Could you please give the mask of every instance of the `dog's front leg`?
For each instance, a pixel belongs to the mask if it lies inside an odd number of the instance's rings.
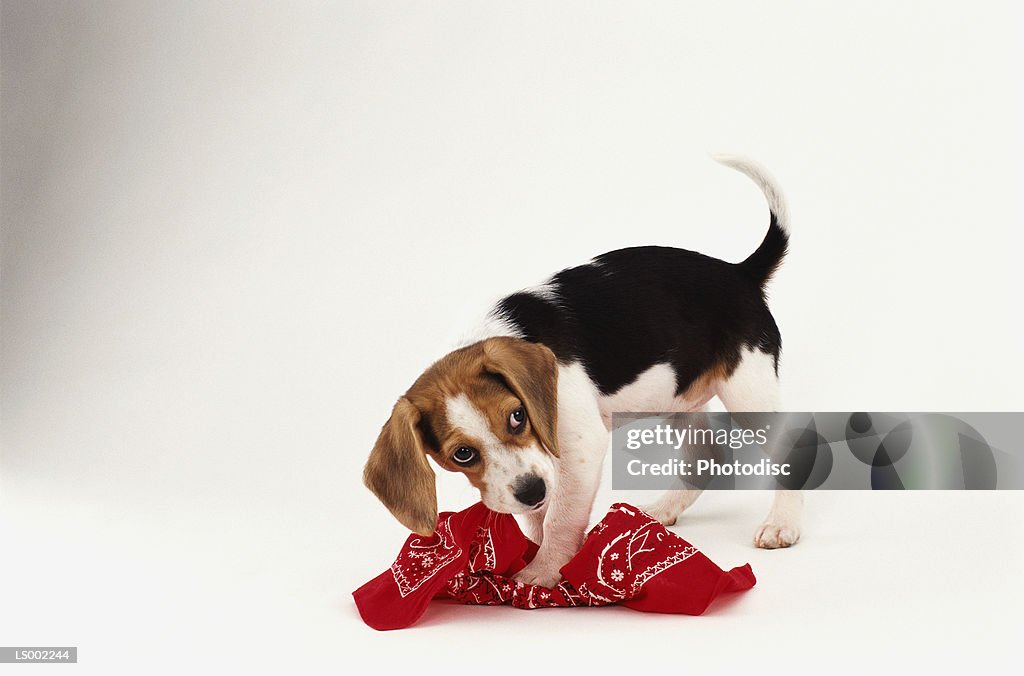
[[[552,587],[561,580],[560,570],[580,549],[590,517],[595,495],[599,486],[604,458],[608,444],[608,431],[604,425],[588,379],[585,383],[575,383],[569,378],[560,374],[558,433],[560,452],[557,482],[543,518],[542,537],[536,557],[515,576],[519,581]]]
[[[524,533],[528,539],[539,545],[543,539],[543,526],[547,510],[546,506],[539,510],[530,512],[525,515],[520,524]]]
[[[595,494],[600,483],[601,461],[578,463],[568,469],[563,461],[560,465],[558,485],[544,517],[542,529],[543,533],[536,558],[515,576],[519,581],[551,587],[561,580],[560,568],[568,562],[580,549],[589,520]]]

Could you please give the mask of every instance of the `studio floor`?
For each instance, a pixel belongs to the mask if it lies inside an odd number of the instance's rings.
[[[708,494],[673,528],[725,568],[750,561],[759,581],[752,591],[720,601],[703,617],[648,615],[620,608],[536,610],[461,606],[435,602],[413,629],[381,633],[362,625],[349,592],[388,566],[402,541],[381,510],[341,515],[342,501],[321,511],[306,507],[285,511],[252,504],[197,500],[176,503],[136,500],[130,508],[119,498],[58,498],[37,485],[6,481],[0,506],[0,579],[4,580],[0,633],[8,645],[74,645],[79,647],[79,670],[90,673],[136,668],[147,672],[221,668],[244,673],[286,669],[294,673],[350,672],[355,665],[398,673],[516,673],[532,669],[606,672],[661,667],[732,672],[747,668],[788,673],[944,668],[967,667],[984,672],[1005,670],[1016,654],[1024,595],[1016,577],[1024,567],[1024,497],[1018,493],[902,493],[824,492],[807,495],[804,541],[791,550],[761,551],[749,542],[770,496],[756,493]],[[599,496],[596,517],[614,498],[607,490]],[[619,492],[614,499],[642,502],[644,494]]]

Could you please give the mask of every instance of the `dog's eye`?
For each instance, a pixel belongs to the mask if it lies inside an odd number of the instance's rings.
[[[465,446],[460,446],[451,457],[457,464],[464,465],[469,465],[474,463],[478,457],[478,452],[473,448]]]
[[[526,419],[526,413],[524,407],[519,407],[509,415],[509,427],[513,432],[521,428]]]

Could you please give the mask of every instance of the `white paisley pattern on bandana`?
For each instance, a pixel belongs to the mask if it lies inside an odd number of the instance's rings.
[[[644,512],[629,505],[616,503],[605,518],[589,534],[584,547],[590,546],[595,551],[594,570],[574,584],[564,580],[552,589],[521,582],[495,573],[494,545],[491,531],[481,525],[469,547],[469,569],[460,572],[447,582],[447,591],[451,597],[464,603],[495,605],[506,604],[522,608],[578,606],[600,606],[635,597],[644,585],[663,572],[699,553],[697,549],[671,532]],[[612,523],[612,529],[613,535],[607,530]]]
[[[411,537],[406,548],[392,564],[391,571],[403,599],[432,578],[447,565],[462,555],[462,550],[455,541],[450,525],[451,515],[439,523],[434,535],[429,537]]]
[[[673,534],[644,512],[631,506],[617,503],[612,508],[603,524],[617,512],[627,516],[631,523],[639,522],[638,526],[623,530],[603,546],[598,557],[596,577],[584,592],[598,602],[613,603],[636,595],[640,588],[655,576],[693,556],[698,550]]]

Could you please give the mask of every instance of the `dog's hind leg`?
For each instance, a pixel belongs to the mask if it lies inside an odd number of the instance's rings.
[[[683,511],[693,504],[703,491],[699,489],[689,489],[666,490],[657,500],[642,507],[643,511],[666,526],[674,525]]]
[[[675,524],[682,513],[693,504],[702,493],[704,489],[688,487],[681,489],[670,489],[661,494],[658,499],[641,507],[650,516],[666,526],[671,526]],[[706,412],[707,407],[703,406],[698,409],[689,412]],[[683,450],[683,460],[688,454],[688,450]],[[688,449],[691,454],[692,449]]]
[[[781,404],[775,357],[756,349],[745,351],[739,364],[729,378],[717,384],[717,394],[730,413],[779,411]],[[800,537],[800,525],[803,497],[800,491],[777,489],[768,516],[755,532],[754,543],[757,547],[769,549],[788,547],[796,543]]]

